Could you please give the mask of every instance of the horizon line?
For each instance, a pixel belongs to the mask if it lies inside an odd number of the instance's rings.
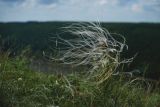
[[[27,21],[0,21],[0,23],[39,23],[52,22],[87,22],[85,23],[89,22],[93,22],[96,23],[94,22],[107,23],[154,23],[158,24],[159,23],[160,25],[160,23],[158,20],[157,22],[153,21],[85,21],[81,20],[83,21],[77,20],[78,21],[74,20],[50,20],[46,21],[34,20],[29,20]]]

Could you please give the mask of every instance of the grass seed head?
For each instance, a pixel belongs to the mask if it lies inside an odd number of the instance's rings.
[[[59,36],[58,35],[58,40],[56,40],[56,46],[63,43],[64,44],[68,47],[67,49],[63,49],[61,50],[63,53],[58,60],[63,61],[64,64],[71,64],[76,66],[83,65],[90,65],[92,69],[88,70],[93,73],[99,69],[103,70],[101,71],[103,72],[98,72],[98,75],[105,76],[105,78],[109,76],[105,74],[109,74],[110,75],[115,72],[117,67],[122,63],[127,63],[132,61],[132,57],[131,59],[123,60],[122,62],[120,58],[120,54],[126,46],[127,49],[127,45],[125,43],[125,38],[119,34],[111,33],[106,29],[101,27],[102,26],[98,23],[79,23],[81,24],[76,23],[71,25],[63,28],[66,29],[64,30],[77,37],[73,39],[64,39]],[[121,42],[115,39],[114,37],[121,39]]]

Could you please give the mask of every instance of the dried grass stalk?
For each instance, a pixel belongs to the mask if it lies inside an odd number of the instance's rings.
[[[124,48],[128,49],[128,48],[125,42],[125,38],[121,35],[113,33],[109,33],[107,29],[100,27],[102,26],[98,23],[82,23],[78,24],[76,23],[62,29],[65,29],[65,32],[68,32],[77,37],[74,39],[69,39],[71,40],[64,39],[59,36],[57,40],[56,41],[56,45],[62,44],[69,48],[63,49],[61,49],[62,54],[63,55],[58,58],[53,58],[51,59],[56,60],[63,61],[64,64],[71,64],[76,66],[83,65],[90,65],[91,69],[89,70],[90,76],[95,77],[96,77],[96,80],[100,83],[104,81],[108,78],[113,74],[117,74],[118,71],[116,70],[119,65],[123,63],[127,63],[131,62],[133,58],[121,61],[120,56],[120,55]],[[119,39],[121,41],[116,40],[115,38]]]

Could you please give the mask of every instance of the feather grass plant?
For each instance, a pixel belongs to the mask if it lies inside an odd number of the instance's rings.
[[[68,48],[62,49],[61,50],[62,54],[63,55],[58,58],[52,58],[53,60],[57,60],[61,61],[65,64],[70,64],[76,66],[83,65],[87,65],[91,66],[89,70],[89,77],[92,77],[96,79],[97,83],[101,83],[107,79],[113,74],[118,74],[119,71],[117,69],[119,65],[123,63],[128,63],[130,62],[134,59],[132,58],[124,60],[121,60],[120,55],[121,57],[121,52],[123,52],[124,48],[128,49],[128,47],[125,42],[126,42],[124,37],[122,35],[114,33],[110,33],[106,28],[101,27],[100,23],[76,23],[69,26],[65,27],[62,28],[66,30],[63,33],[69,32],[72,36],[73,35],[77,37],[73,39],[64,39],[58,35],[57,38],[53,38],[54,41],[56,41],[56,46],[63,44]]]

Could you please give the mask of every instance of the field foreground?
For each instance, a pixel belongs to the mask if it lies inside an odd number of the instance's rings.
[[[31,70],[27,68],[28,62],[25,58],[18,57],[14,58],[10,58],[6,55],[0,55],[0,107],[160,107],[160,88],[157,82],[146,81],[143,77],[139,78],[131,78],[124,75],[112,76],[101,84],[98,84],[93,80],[86,78],[86,76],[83,72],[79,73],[64,74],[47,74],[40,72],[36,72]]]

